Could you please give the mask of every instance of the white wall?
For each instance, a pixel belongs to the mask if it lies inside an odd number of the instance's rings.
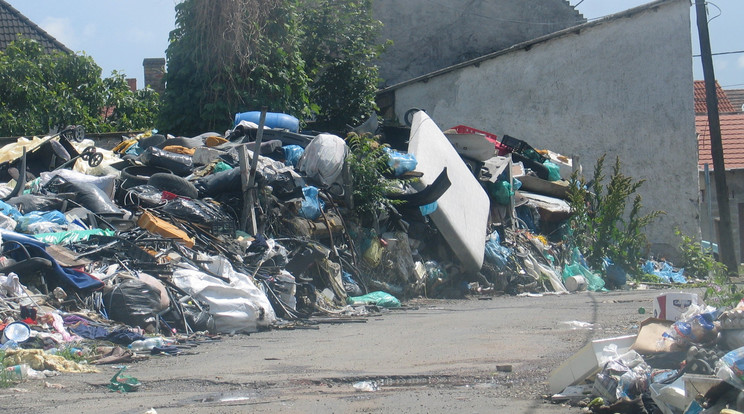
[[[660,0],[642,11],[582,26],[582,30],[568,29],[559,36],[536,41],[529,47],[498,54],[490,59],[418,82],[406,84],[394,90],[395,112],[399,120],[412,107],[423,108],[442,129],[463,124],[501,135],[506,134],[525,140],[537,148],[546,148],[567,155],[580,155],[585,171],[591,173],[596,159],[607,152],[606,168],[610,168],[617,154],[627,174],[647,181],[640,191],[646,208],[664,210],[668,213],[649,228],[652,253],[671,255],[678,244],[674,231],[675,226],[690,235],[699,235],[697,151],[694,124],[692,59],[690,31],[690,2],[686,0]]]

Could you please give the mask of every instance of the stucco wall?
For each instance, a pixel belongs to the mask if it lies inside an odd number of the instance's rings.
[[[583,16],[564,0],[417,0],[374,0],[373,5],[373,15],[384,24],[380,37],[381,40],[393,40],[394,44],[384,53],[379,64],[384,86],[388,86],[458,63],[563,29],[584,22]]]
[[[648,181],[640,190],[645,207],[664,210],[668,213],[649,228],[649,236],[653,253],[673,256],[677,241],[674,235],[675,226],[689,234],[699,235],[697,153],[694,124],[692,58],[690,30],[690,4],[688,0],[662,0],[649,7],[628,12],[621,17],[588,24],[577,30],[515,50],[393,90],[396,116],[401,120],[406,110],[413,107],[424,109],[443,128],[464,124],[501,135],[506,134],[525,140],[537,148],[547,148],[566,155],[579,155],[585,170],[591,172],[597,158],[606,153],[610,168],[616,155],[620,157],[625,173]]]
[[[744,225],[744,170],[728,170],[726,173],[726,178],[729,195],[729,204],[734,245],[734,251],[740,264],[744,256],[742,253],[742,240],[744,234],[741,230],[741,226]],[[710,216],[708,212],[708,189],[705,184],[705,177],[704,172],[700,172],[699,178],[701,191],[700,225],[701,229],[702,239],[718,243],[718,232],[716,220],[719,217],[717,199],[715,189],[715,179],[711,164],[710,167],[710,187],[713,191],[710,193],[713,216],[712,231],[711,226]]]

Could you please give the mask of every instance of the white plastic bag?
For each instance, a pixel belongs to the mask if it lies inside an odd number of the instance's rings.
[[[346,157],[348,153],[348,148],[344,140],[336,135],[328,134],[318,134],[305,149],[305,151],[298,162],[298,169],[304,172],[310,177],[316,179],[325,186],[329,186],[334,183],[341,182],[341,175]]]

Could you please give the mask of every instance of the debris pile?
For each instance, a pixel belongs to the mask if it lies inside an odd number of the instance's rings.
[[[367,135],[351,134],[345,139],[331,133],[301,133],[289,116],[237,115],[232,129],[222,133],[209,132],[193,137],[164,136],[153,131],[124,139],[109,150],[95,145],[80,127],[71,127],[45,138],[21,139],[0,148],[0,307],[3,362],[16,377],[42,377],[54,371],[87,371],[91,365],[129,362],[143,357],[143,353],[176,355],[195,343],[219,339],[219,335],[347,319],[402,306],[400,300],[413,297],[459,297],[469,293],[525,294],[604,289],[604,279],[590,269],[577,249],[566,246],[556,237],[571,212],[566,200],[569,176],[576,167],[570,159],[550,151],[538,151],[525,142],[509,136],[501,137],[461,125],[442,132],[423,111],[415,112],[405,138],[382,134],[384,145]],[[136,390],[137,384],[119,373],[112,380],[112,390]],[[60,355],[74,364],[61,364]]]
[[[622,412],[675,414],[739,412],[744,408],[744,301],[733,308],[706,306],[695,293],[669,292],[655,297],[652,316],[641,323],[637,334],[592,341],[553,372],[550,377],[549,388],[554,403],[570,403],[595,413],[611,413]]]

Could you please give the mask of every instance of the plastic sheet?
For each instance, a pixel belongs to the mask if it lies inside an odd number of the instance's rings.
[[[687,280],[684,276],[684,269],[682,268],[677,271],[667,262],[654,262],[649,260],[643,265],[642,270],[646,273],[652,274],[661,278],[667,283],[673,282],[678,283],[687,283]],[[656,264],[660,264],[661,268],[657,270]]]
[[[250,277],[234,270],[226,258],[222,257],[211,258],[207,266],[211,272],[228,278],[228,283],[192,267],[184,268],[174,271],[172,279],[175,284],[198,300],[208,305],[214,320],[216,331],[220,333],[245,332],[249,333],[257,331],[261,327],[269,327],[276,319],[274,311],[264,292],[258,289]]]
[[[298,162],[297,168],[318,181],[324,186],[329,186],[334,183],[339,182],[346,157],[348,153],[348,148],[344,140],[335,135],[329,134],[319,134],[307,146],[304,153]]]
[[[397,308],[401,306],[400,301],[392,295],[386,292],[380,291],[375,291],[362,296],[350,297],[347,298],[347,304],[354,305],[374,305],[387,308]]]
[[[507,265],[513,252],[511,249],[500,244],[500,238],[498,232],[493,232],[491,234],[486,242],[485,253],[485,259],[489,262],[495,265],[500,269],[504,269]]]
[[[392,168],[396,177],[408,172],[413,171],[416,167],[418,163],[414,155],[397,151],[388,147],[383,148],[389,157],[388,166]]]
[[[589,269],[582,255],[577,248],[574,248],[572,255],[572,262],[564,267],[562,275],[564,282],[566,278],[573,276],[583,276],[587,282],[587,289],[591,291],[600,291],[605,289],[605,284],[604,280]]]
[[[76,230],[51,233],[41,233],[33,235],[35,238],[47,244],[54,244],[65,245],[87,240],[93,235],[115,236],[115,231],[111,230],[97,229],[91,229],[89,230]]]
[[[139,326],[144,328],[148,325],[155,325],[157,314],[165,309],[161,306],[161,294],[159,290],[137,279],[131,278],[127,278],[110,288],[105,289],[103,296],[104,304],[109,318],[133,326]]]
[[[68,223],[64,214],[58,211],[43,212],[33,211],[17,219],[17,230],[26,233],[32,233],[31,225],[46,222],[58,225],[67,225]],[[54,228],[53,226],[48,228]]]
[[[98,177],[71,170],[63,169],[54,171],[41,173],[41,185],[43,186],[56,177],[60,177],[69,182],[83,183],[93,185],[99,188],[109,197],[113,197],[115,189],[115,184],[116,176],[112,175],[100,176]]]
[[[546,167],[548,171],[548,181],[557,181],[561,180],[560,169],[560,167],[554,163],[548,160],[547,160],[542,164]]]

